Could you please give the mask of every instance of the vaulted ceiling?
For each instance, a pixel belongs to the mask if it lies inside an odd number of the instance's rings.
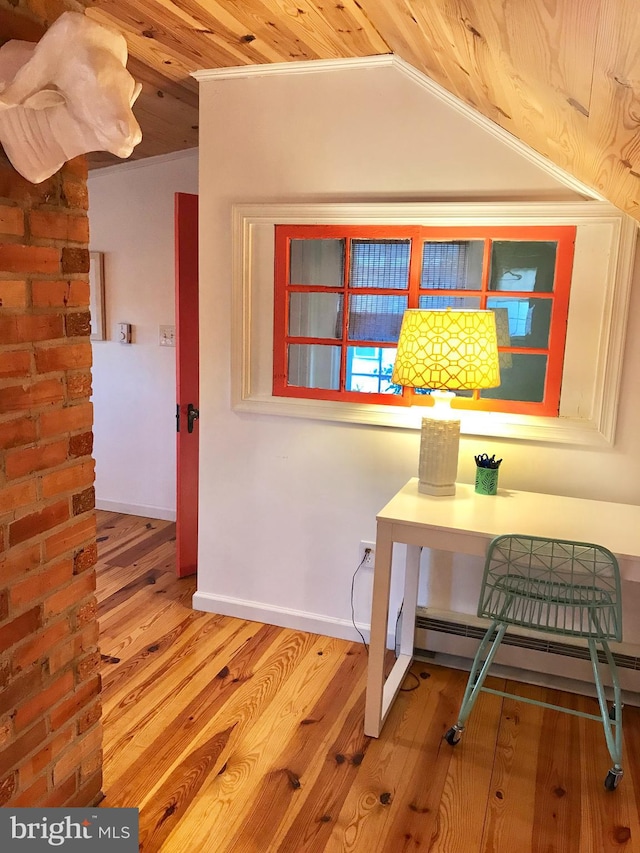
[[[79,0],[91,18],[119,29],[127,38],[130,55],[128,67],[144,88],[134,110],[143,129],[143,140],[132,156],[141,158],[197,146],[198,84],[190,75],[193,70],[252,64],[363,56],[393,52],[640,221],[640,0]],[[115,162],[104,155],[94,155],[90,162],[95,166]],[[32,6],[36,0],[17,0]]]

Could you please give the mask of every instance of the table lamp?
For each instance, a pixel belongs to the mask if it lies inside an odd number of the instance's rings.
[[[495,387],[500,384],[499,362],[495,316],[492,310],[435,310],[407,309],[403,317],[391,382],[406,387],[432,389],[433,409],[422,420],[419,465],[419,492],[439,496],[454,495],[458,463],[460,420],[450,405],[457,389],[472,390]]]

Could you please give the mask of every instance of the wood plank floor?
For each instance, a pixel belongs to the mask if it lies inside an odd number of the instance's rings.
[[[483,693],[459,746],[451,749],[442,736],[455,718],[466,680],[465,673],[416,662],[378,740],[362,734],[367,655],[363,645],[191,610],[195,580],[174,578],[175,527],[169,522],[98,512],[99,590],[104,689],[104,806],[131,806],[140,808],[140,850],[171,853],[400,853],[405,850],[447,853],[603,853],[640,850],[640,711],[625,708],[625,776],[616,793],[605,792],[603,781],[610,764],[601,724]],[[506,690],[525,690],[529,696],[594,712],[594,700],[535,687],[507,683]]]

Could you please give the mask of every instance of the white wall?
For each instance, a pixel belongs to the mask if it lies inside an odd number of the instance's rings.
[[[227,80],[202,84],[200,185],[201,229],[200,563],[195,606],[341,636],[358,637],[351,627],[349,595],[360,540],[375,539],[375,513],[417,469],[418,433],[406,430],[237,413],[230,407],[231,273],[231,207],[233,203],[471,199],[572,200],[577,195],[390,68],[293,76]],[[164,162],[162,158],[94,173],[90,179],[91,248],[106,252],[107,321],[112,336],[114,323],[125,320],[134,324],[137,344],[125,348],[111,340],[94,344],[94,389],[98,502],[154,515],[174,511],[174,351],[157,345],[158,325],[173,323],[173,192],[197,192],[197,166],[194,154]],[[632,297],[616,444],[612,449],[599,450],[482,439],[482,449],[505,457],[500,482],[505,487],[637,503],[640,479],[640,443],[637,439],[640,372],[640,276],[636,276]],[[461,568],[449,586],[458,595],[454,606],[473,610],[478,590]],[[368,623],[372,574],[360,572],[356,585],[356,619]],[[471,483],[477,440],[463,439],[459,479]],[[625,635],[637,636],[633,617],[640,602],[640,585],[634,584],[627,595]]]
[[[174,291],[174,192],[198,193],[197,150],[181,154],[128,163],[89,173],[90,250],[104,252],[106,319],[108,340],[93,342],[94,453],[96,461],[96,502],[98,507],[160,518],[175,518],[175,348],[159,347],[159,326],[175,324]],[[115,326],[122,321],[133,325],[133,344],[118,344]]]
[[[282,76],[261,76],[201,82],[200,161],[201,296],[200,489],[201,529],[196,607],[342,636],[357,637],[351,626],[349,594],[360,541],[375,539],[375,514],[417,469],[418,432],[234,412],[230,405],[231,206],[236,203],[332,201],[433,200],[576,199],[575,193],[391,67]],[[636,502],[640,480],[640,443],[637,439],[640,367],[640,282],[636,281],[633,297],[634,318],[628,339],[617,442],[612,449],[598,450],[482,439],[480,449],[503,456],[502,487]],[[361,573],[356,586],[356,619],[368,623],[371,577]],[[471,483],[477,438],[462,441],[459,479]],[[474,607],[476,593],[458,589],[463,604]]]

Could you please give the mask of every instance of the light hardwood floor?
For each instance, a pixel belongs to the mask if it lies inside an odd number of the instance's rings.
[[[140,808],[140,849],[146,853],[400,853],[404,851],[437,851],[441,853],[599,853],[640,851],[640,712],[633,707],[624,709],[625,776],[616,793],[605,792],[603,781],[610,764],[600,723],[485,694],[480,698],[460,745],[453,749],[442,738],[456,714],[465,683],[465,673],[416,662],[378,740],[363,735],[366,653],[363,645],[191,610],[195,580],[174,578],[174,524],[99,511],[98,593],[100,605],[104,719],[104,806],[131,806]],[[528,695],[593,712],[595,700],[527,686]]]

